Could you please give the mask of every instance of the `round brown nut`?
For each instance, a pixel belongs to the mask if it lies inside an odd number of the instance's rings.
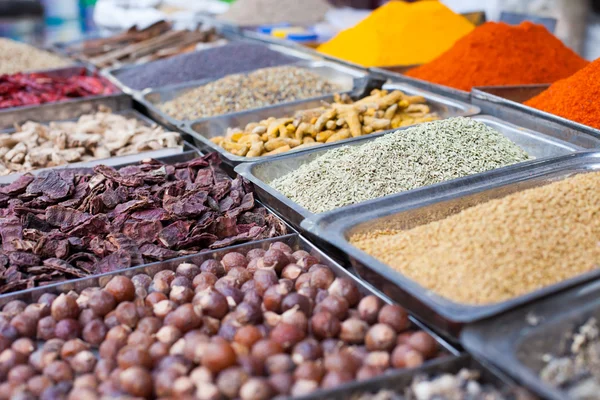
[[[364,321],[360,319],[356,318],[350,318],[342,322],[341,327],[340,336],[339,334],[340,339],[349,344],[362,344],[369,329],[369,325]]]
[[[383,307],[383,303],[377,296],[373,295],[368,295],[361,300],[358,305],[358,309],[361,319],[370,324],[377,322],[379,311]]]
[[[234,399],[238,397],[240,390],[242,386],[249,378],[248,374],[240,367],[230,367],[230,368],[223,370],[219,375],[216,382],[218,388],[227,398]]]
[[[389,325],[391,327],[398,333],[402,332],[410,327],[410,323],[409,316],[405,309],[397,305],[384,305],[379,312],[378,318],[378,322]]]
[[[125,301],[133,301],[135,296],[135,287],[131,280],[127,277],[119,275],[112,278],[108,283],[104,289],[105,290],[112,294],[118,304],[119,303]]]
[[[283,353],[283,348],[279,343],[269,339],[261,339],[253,345],[251,351],[251,355],[258,360],[263,363],[267,360],[266,359],[275,354]]]
[[[121,387],[128,393],[133,396],[147,398],[152,394],[153,384],[152,376],[145,368],[137,366],[132,366],[122,371],[119,377],[119,382]]]
[[[412,368],[417,367],[423,364],[424,358],[422,354],[416,350],[407,345],[402,344],[397,346],[392,353],[391,360],[392,366],[395,368]]]
[[[341,325],[338,319],[334,315],[327,311],[321,311],[321,312],[314,314],[311,319],[311,326],[313,334],[318,338],[324,339],[328,338],[332,338],[336,337],[339,333],[341,329]]]
[[[248,264],[248,261],[244,255],[240,253],[234,252],[230,252],[223,256],[221,262],[225,269],[225,272],[229,272],[233,268],[237,267],[246,268]]]
[[[297,326],[290,324],[281,322],[270,333],[270,339],[277,343],[285,350],[290,349],[306,337],[305,331],[300,330]]]
[[[418,331],[413,334],[408,340],[407,344],[413,348],[418,351],[426,358],[430,358],[436,355],[438,351],[438,344],[432,336],[427,333],[422,331]]]
[[[369,351],[379,351],[377,350],[389,351],[393,349],[396,343],[397,337],[396,332],[389,326],[385,324],[376,324],[371,327],[367,333],[365,338],[365,342],[366,346]]]
[[[212,373],[217,373],[236,364],[237,358],[235,352],[229,343],[222,341],[213,341],[210,345],[206,347],[204,354],[202,357],[202,365],[209,369]]]
[[[267,380],[263,378],[251,378],[240,388],[240,398],[243,400],[266,400],[270,398],[272,393],[271,388]]]

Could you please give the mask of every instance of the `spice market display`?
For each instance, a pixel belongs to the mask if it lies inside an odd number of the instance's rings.
[[[535,97],[523,103],[535,108],[598,129],[600,129],[600,107],[597,101],[600,91],[600,84],[597,77],[600,76],[600,60],[596,60],[578,72],[569,77],[552,84],[549,88]],[[567,108],[565,101],[571,104]]]
[[[330,82],[316,73],[304,68],[291,66],[284,66],[260,69],[246,74],[230,75],[186,92],[172,100],[166,102],[160,105],[160,109],[167,114],[179,120],[192,120],[231,113],[320,96],[333,93],[342,89],[337,85]]]
[[[261,121],[247,124],[243,130],[239,128],[228,128],[226,135],[214,137],[210,140],[235,155],[248,157],[267,156],[314,146],[323,143],[331,143],[346,139],[420,123],[439,119],[437,113],[432,111],[422,96],[409,96],[398,90],[387,91],[375,89],[370,95],[354,102],[349,96],[336,94],[333,102],[318,108],[299,111],[292,117],[275,118],[271,117]]]
[[[118,90],[104,78],[96,76],[88,76],[84,69],[79,72],[67,77],[53,76],[42,73],[18,73],[10,75],[0,75],[0,109],[27,106],[64,101],[71,99],[113,94]]]
[[[68,59],[44,50],[39,49],[29,45],[4,38],[0,38],[0,75],[53,69],[70,66],[74,63]]]
[[[165,21],[161,21],[143,29],[133,28],[121,34],[106,38],[92,39],[65,46],[65,52],[72,57],[93,64],[99,68],[114,67],[135,63],[136,64],[148,62],[194,51],[199,47],[205,48],[216,45],[221,45],[224,41],[212,29],[182,30],[173,30],[171,25]]]
[[[51,122],[45,125],[30,120],[19,126],[11,133],[0,133],[0,176],[18,172],[27,172],[35,169],[52,167],[67,164],[130,154],[136,154],[157,149],[179,147],[181,143],[180,133],[170,132],[157,125],[149,126],[137,119],[113,113],[108,109],[101,108],[97,113],[82,115],[76,122]]]
[[[528,154],[501,134],[482,123],[468,118],[458,117],[439,121],[429,122],[384,136],[360,145],[339,147],[328,151],[289,173],[268,183],[274,188],[296,203],[314,213],[321,213],[345,206],[485,171],[528,160]]]
[[[0,399],[129,399],[266,400],[288,398],[322,398],[430,400],[515,400],[557,398],[598,399],[598,306],[591,299],[600,278],[600,173],[598,169],[599,61],[585,59],[565,44],[572,40],[550,24],[497,22],[493,14],[469,16],[440,1],[294,0],[216,0],[203,9],[163,12],[172,5],[114,11],[114,26],[98,24],[98,32],[54,44],[49,36],[28,44],[0,37]],[[520,100],[530,110],[507,112],[505,103],[469,95],[476,88],[538,85],[538,96]],[[511,339],[540,333],[540,341],[523,353],[518,340],[499,345],[488,333],[496,328]],[[564,299],[566,304],[540,320],[534,312]],[[100,15],[112,17],[110,2],[92,2]],[[565,320],[558,342],[545,346],[557,334],[548,324]]]
[[[329,41],[319,46],[317,51],[367,67],[378,67],[423,64],[432,60],[448,49],[459,39],[473,30],[474,26],[462,16],[455,13],[438,1],[425,1],[410,3],[399,1],[391,1],[375,11],[355,26],[340,33]]]
[[[407,76],[466,91],[478,86],[513,85],[543,83],[551,83],[569,76],[586,66],[588,62],[566,46],[543,26],[528,22],[524,22],[517,26],[513,26],[503,23],[487,22],[460,39],[448,50],[430,62],[405,72]]]

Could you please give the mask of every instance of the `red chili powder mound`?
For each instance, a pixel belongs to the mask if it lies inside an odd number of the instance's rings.
[[[537,96],[524,103],[527,105],[592,127],[600,129],[600,59],[598,59],[568,78],[558,81]]]
[[[405,75],[459,89],[469,91],[475,86],[486,86],[520,84],[551,83],[569,76],[586,66],[589,63],[567,47],[543,26],[528,22],[524,22],[517,26],[513,26],[503,23],[489,22],[480,26],[456,42],[454,46],[429,63],[409,70]]]

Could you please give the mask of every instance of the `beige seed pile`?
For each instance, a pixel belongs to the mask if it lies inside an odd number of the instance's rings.
[[[230,113],[329,94],[339,91],[341,88],[316,74],[303,68],[285,66],[260,69],[247,74],[237,74],[228,76],[187,92],[176,98],[161,105],[162,111],[179,120],[193,120],[218,115]]]
[[[351,243],[437,294],[457,302],[478,305],[504,301],[571,278],[597,268],[600,261],[600,172],[579,175],[557,182],[517,193],[469,208],[453,216],[405,231],[392,229],[360,233],[351,237]]]
[[[25,43],[21,43],[5,38],[0,38],[0,74],[11,74],[21,72],[43,70],[64,67],[72,64],[72,62],[59,56],[43,50],[38,49]]]

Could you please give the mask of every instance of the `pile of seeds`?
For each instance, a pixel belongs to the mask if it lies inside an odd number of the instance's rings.
[[[373,394],[362,394],[351,399],[355,400],[510,400],[518,400],[534,399],[525,390],[518,388],[511,390],[503,388],[498,388],[491,384],[481,382],[481,373],[476,370],[462,369],[456,374],[446,373],[432,376],[420,375],[416,377],[410,385],[404,391],[398,392],[387,390],[383,390]]]
[[[440,355],[438,343],[432,336],[414,327],[405,310],[396,305],[386,305],[375,295],[363,296],[351,279],[336,276],[334,271],[304,250],[294,250],[284,243],[273,243],[267,251],[257,247],[245,253],[230,252],[217,259],[210,257],[201,264],[182,263],[175,268],[158,271],[155,275],[115,276],[102,287],[89,287],[80,292],[41,295],[37,303],[29,304],[17,300],[7,303],[0,314],[0,398],[83,399],[110,398],[173,398],[265,400],[278,396],[300,396],[322,389],[332,388],[352,381],[372,378],[392,369],[414,368]]]
[[[129,87],[140,90],[147,88],[152,88],[204,79],[215,79],[231,74],[235,74],[250,71],[257,69],[295,63],[300,59],[270,49],[266,45],[247,43],[232,43],[226,45],[194,52],[148,63],[126,69],[116,75],[117,79]]]
[[[69,60],[46,51],[38,49],[29,45],[4,38],[0,38],[0,75],[7,74],[12,74],[20,72],[37,71],[64,67],[73,63]]]
[[[544,357],[547,363],[540,373],[540,379],[564,391],[568,398],[581,400],[597,398],[600,390],[600,378],[597,371],[600,367],[600,359],[598,355],[600,340],[600,332],[597,320],[591,317],[587,322],[579,327],[578,331],[569,335],[567,339],[568,349],[565,354],[549,354]]]
[[[240,111],[329,94],[339,91],[339,87],[307,69],[288,66],[261,69],[247,74],[231,75],[187,92],[179,97],[160,106],[161,110],[173,117],[180,120],[191,120]]]
[[[389,228],[358,233],[350,238],[351,243],[371,255],[436,293],[459,303],[475,304],[488,304],[504,301],[571,278],[597,268],[600,261],[600,191],[600,173],[583,174],[544,186],[522,191],[469,208],[447,218],[404,231]]]
[[[331,150],[269,184],[295,202],[314,213],[318,213],[396,193],[501,167],[530,159],[525,152],[501,134],[482,123],[468,118],[460,117],[425,123],[403,131],[396,132],[358,146],[344,146]]]
[[[29,171],[34,169],[52,167],[66,164],[129,154],[137,154],[141,152],[176,147],[181,143],[180,133],[166,131],[161,127],[156,125],[150,126],[135,118],[128,118],[122,115],[112,113],[110,109],[102,108],[96,113],[83,115],[75,122],[52,122],[47,125],[29,121],[17,127],[15,133],[0,133],[0,175]]]
[[[317,108],[298,111],[293,117],[271,118],[247,124],[244,130],[237,128],[229,128],[225,136],[219,136],[210,140],[235,155],[251,157],[266,156],[325,143],[329,143],[418,123],[436,120],[440,117],[431,110],[422,96],[409,96],[398,90],[389,91],[375,89],[371,94],[355,102],[346,94],[334,96],[334,102]]]

